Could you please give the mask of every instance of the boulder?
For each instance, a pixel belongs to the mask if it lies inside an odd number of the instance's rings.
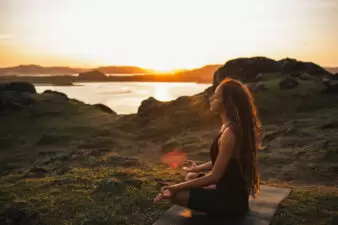
[[[280,72],[287,73],[297,73],[300,75],[305,72],[311,74],[328,74],[330,73],[318,65],[315,64],[310,62],[304,62],[289,58],[286,58],[279,61],[278,62],[280,68]]]
[[[292,89],[299,85],[299,83],[296,79],[289,77],[287,77],[283,79],[279,82],[278,86],[279,84],[280,89]]]
[[[47,174],[45,173],[49,173],[47,172],[49,171],[43,168],[37,167],[33,167],[35,168],[31,168],[26,176],[29,177],[43,177]]]
[[[320,128],[323,129],[338,129],[338,120],[336,121],[332,121],[321,126]]]
[[[116,115],[117,113],[111,109],[107,106],[103,104],[99,103],[100,104],[94,104],[93,106],[97,108],[103,112]]]
[[[6,92],[0,92],[0,110],[19,110],[28,107],[36,102],[35,98],[30,93],[20,92],[4,91]]]
[[[300,81],[301,80],[310,80],[311,79],[311,75],[309,73],[305,72],[303,73],[299,76]]]
[[[119,180],[112,178],[109,178],[101,180],[97,187],[94,191],[94,193],[113,193],[123,188],[123,184]]]
[[[255,80],[258,81],[262,81],[264,78],[264,74],[263,73],[259,73],[258,75],[257,73]]]
[[[35,88],[34,85],[28,82],[18,82],[20,81],[16,82],[4,83],[0,84],[0,92],[3,91],[10,91],[21,92],[25,92],[33,94],[35,94],[37,93]]]
[[[150,112],[158,107],[160,103],[159,101],[152,97],[150,97],[147,99],[142,101],[140,106],[139,106],[137,114],[142,117],[143,117],[149,114]]]
[[[322,81],[322,82],[325,86],[326,88],[320,92],[323,94],[337,94],[338,92],[338,81],[333,80],[326,78],[325,77]]]
[[[68,100],[68,98],[66,94],[56,91],[50,90],[46,90],[42,93],[44,94],[48,94],[53,95],[58,97],[63,98],[66,100]]]
[[[255,83],[247,83],[246,85],[249,89],[250,91],[254,92],[263,91],[267,89],[264,83],[262,82],[259,82]]]

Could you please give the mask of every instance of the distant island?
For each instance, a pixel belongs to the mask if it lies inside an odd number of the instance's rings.
[[[185,82],[212,83],[214,75],[219,70],[228,74],[232,77],[248,81],[254,80],[257,74],[261,72],[263,67],[264,73],[284,73],[299,74],[303,73],[323,75],[332,75],[338,72],[338,68],[325,68],[310,62],[304,62],[289,58],[282,59],[278,61],[264,57],[253,57],[249,58],[240,58],[229,60],[223,65],[208,65],[195,69],[169,73],[158,73],[152,70],[133,66],[111,66],[99,67],[91,69],[87,69],[64,67],[44,67],[36,65],[22,65],[14,67],[0,68],[0,80],[13,81],[22,80],[38,84],[45,83],[57,85],[71,85],[75,82]]]

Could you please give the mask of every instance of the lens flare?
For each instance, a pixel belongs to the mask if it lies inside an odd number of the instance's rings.
[[[166,165],[172,168],[177,168],[184,164],[186,161],[187,160],[186,155],[184,152],[177,150],[179,149],[174,149],[174,150],[165,154],[161,157],[161,162]]]

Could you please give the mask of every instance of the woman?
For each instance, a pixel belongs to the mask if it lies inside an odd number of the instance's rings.
[[[259,188],[259,178],[256,163],[256,152],[260,147],[260,137],[261,125],[256,112],[256,107],[253,101],[253,98],[247,87],[240,82],[232,79],[225,79],[216,89],[210,100],[210,110],[215,113],[219,114],[222,121],[222,126],[219,133],[215,138],[210,148],[210,152],[211,162],[206,163],[198,166],[195,165],[189,168],[190,172],[198,172],[205,169],[212,168],[211,172],[202,176],[198,173],[189,173],[185,182],[169,186],[162,187],[161,198],[169,198],[171,202],[191,209],[197,211],[212,214],[244,215],[249,209],[249,194],[254,197]],[[214,184],[215,188],[211,189],[206,187]]]

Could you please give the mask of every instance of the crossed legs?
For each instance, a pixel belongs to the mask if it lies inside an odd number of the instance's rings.
[[[181,206],[189,208],[188,207],[188,203],[190,195],[189,191],[187,190],[186,190],[178,192],[172,199],[171,197],[171,202],[174,204],[180,205]],[[199,173],[189,172],[185,177],[185,181],[186,181],[198,178],[199,177]],[[192,211],[196,214],[205,214],[204,212],[200,212],[193,210]],[[207,188],[213,188],[215,187],[207,186],[209,187],[204,187]]]

